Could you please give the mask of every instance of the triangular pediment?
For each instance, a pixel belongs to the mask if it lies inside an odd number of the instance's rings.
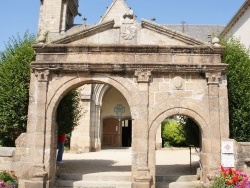
[[[97,45],[101,44],[106,45],[159,45],[176,45],[180,46],[201,45],[205,45],[206,43],[197,39],[193,38],[182,33],[160,25],[154,23],[150,21],[143,20],[141,24],[136,23],[132,24],[123,24],[120,28],[114,27],[116,21],[112,20],[111,21],[103,22],[99,24],[86,28],[74,33],[69,34],[65,33],[65,35],[59,39],[52,41],[52,43],[59,44],[70,44]]]
[[[169,46],[167,45],[176,46],[205,45],[205,42],[199,40],[186,35],[185,34],[160,25],[152,21],[144,20],[140,23],[136,22],[133,10],[129,9],[124,0],[114,0],[111,5],[98,24],[88,27],[83,27],[75,32],[67,32],[58,39],[52,41],[52,43],[59,44],[96,45],[162,45]]]

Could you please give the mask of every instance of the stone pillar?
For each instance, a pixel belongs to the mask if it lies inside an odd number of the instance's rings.
[[[96,104],[95,107],[95,120],[94,124],[95,130],[94,147],[94,151],[100,151],[101,149],[101,134],[100,127],[101,125],[100,118],[101,104]]]
[[[220,167],[221,163],[221,135],[220,120],[220,116],[219,95],[219,84],[221,76],[221,72],[214,72],[210,73],[206,73],[206,75],[208,86],[208,106],[210,121],[210,143],[207,143],[211,146],[210,149],[210,153],[205,153],[203,152],[201,157],[203,160],[203,170],[203,175],[202,179],[205,183],[207,181],[207,177],[209,173],[213,173],[213,171],[217,171]],[[209,150],[206,151],[209,152]]]
[[[132,187],[135,188],[149,188],[151,179],[152,179],[148,165],[148,140],[149,134],[148,136],[149,130],[148,114],[149,96],[149,84],[151,75],[151,71],[146,71],[140,70],[142,71],[137,71],[136,70],[135,75],[137,78],[138,85],[139,89],[138,104],[138,115],[136,119],[134,120],[133,125],[133,131],[132,154],[132,166],[133,182]]]
[[[47,94],[48,84],[49,70],[41,69],[33,71],[35,72],[31,74],[30,93],[29,107],[28,114],[28,118],[27,131],[23,140],[26,143],[22,146],[26,148],[25,152],[26,155],[21,159],[20,164],[25,165],[21,173],[21,177],[19,181],[19,187],[34,187],[41,188],[45,185],[49,186],[48,174],[50,169],[48,161],[45,161],[46,144],[47,140],[51,138],[49,134],[48,136],[46,133],[47,130],[50,134],[52,133],[46,129],[46,112]]]
[[[158,149],[162,148],[162,138],[161,125],[160,125],[157,130],[156,137],[156,147],[155,145],[156,149]]]

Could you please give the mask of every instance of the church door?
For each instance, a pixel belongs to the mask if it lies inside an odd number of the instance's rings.
[[[119,141],[118,139],[119,133],[119,121],[115,118],[106,118],[108,119],[104,119],[103,124],[103,140],[102,144],[103,146],[116,147],[120,145],[118,145]]]

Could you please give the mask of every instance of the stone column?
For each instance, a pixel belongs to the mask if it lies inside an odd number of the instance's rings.
[[[211,72],[207,73],[206,74],[207,81],[208,87],[208,103],[210,122],[210,144],[208,144],[212,147],[210,149],[210,153],[202,153],[203,163],[203,175],[202,180],[207,182],[207,178],[208,174],[219,169],[220,168],[221,160],[221,156],[220,152],[221,146],[221,135],[220,120],[220,116],[219,95],[219,84],[221,76],[220,72]],[[208,149],[207,152],[209,152]]]
[[[151,177],[148,165],[148,142],[149,124],[148,120],[149,90],[149,84],[151,76],[151,72],[149,71],[145,71],[141,70],[135,72],[135,76],[137,77],[138,87],[139,87],[138,106],[138,115],[136,119],[134,120],[133,125],[133,131],[132,154],[132,165],[133,183],[132,187],[135,188],[149,188],[152,177]]]
[[[40,188],[44,187],[44,185],[48,184],[48,167],[45,163],[45,159],[46,139],[51,139],[46,137],[46,121],[46,110],[47,96],[48,84],[49,70],[43,69],[37,69],[31,74],[30,93],[29,107],[28,112],[28,117],[27,130],[24,140],[25,138],[26,155],[24,161],[31,163],[30,167],[29,165],[25,166],[23,171],[21,180],[19,181],[20,187],[35,187]]]
[[[95,151],[100,151],[101,149],[101,137],[100,133],[101,135],[100,128],[101,125],[100,118],[101,104],[96,104],[95,107],[95,113],[96,115],[95,120],[96,118],[95,123],[95,145],[94,147]]]
[[[155,144],[156,149],[158,149],[162,148],[162,135],[161,137],[162,134],[161,129],[161,125],[159,125],[159,126],[156,133],[156,146]]]

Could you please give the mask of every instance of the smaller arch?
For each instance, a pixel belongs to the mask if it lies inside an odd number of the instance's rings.
[[[153,180],[155,183],[156,179],[155,178],[156,170],[155,166],[156,162],[156,151],[155,153],[156,138],[157,130],[161,123],[165,118],[170,117],[176,115],[184,115],[189,117],[199,126],[200,132],[201,143],[200,147],[204,150],[203,145],[203,141],[204,137],[208,137],[209,139],[209,127],[207,122],[206,121],[199,112],[201,112],[198,110],[194,111],[194,110],[187,107],[176,107],[178,106],[173,107],[173,104],[171,104],[164,110],[160,112],[158,110],[158,115],[154,116],[155,117],[152,122],[150,126],[149,133],[149,146],[148,159],[149,159],[148,163],[149,167],[151,170],[151,175],[153,176]],[[203,164],[204,160],[201,160],[201,164]],[[206,145],[205,150],[208,149]]]
[[[176,115],[184,115],[190,117],[193,121],[197,123],[197,124],[200,128],[201,134],[202,137],[206,137],[207,134],[209,134],[207,128],[208,128],[208,124],[207,123],[201,115],[195,111],[191,109],[182,107],[173,107],[175,108],[171,108],[167,109],[159,114],[152,122],[150,126],[149,133],[149,138],[155,139],[156,133],[157,130],[161,123],[166,117],[170,117]]]

